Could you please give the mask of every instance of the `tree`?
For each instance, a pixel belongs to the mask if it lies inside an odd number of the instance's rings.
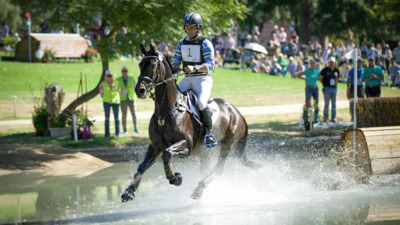
[[[99,33],[99,37],[93,44],[99,52],[102,60],[102,73],[96,87],[67,106],[63,111],[63,113],[95,97],[99,92],[99,85],[104,79],[104,73],[108,68],[109,62],[117,53],[122,52],[132,53],[137,49],[142,41],[147,41],[151,38],[161,41],[176,41],[184,36],[184,31],[182,25],[184,16],[190,12],[197,12],[201,14],[205,24],[203,32],[206,34],[215,32],[217,28],[224,29],[231,25],[231,20],[243,20],[246,14],[249,10],[242,4],[234,0],[223,1],[219,0],[198,1],[193,0],[85,0],[42,0],[46,10],[53,12],[49,20],[52,25],[67,26],[78,23],[87,30],[93,29],[95,22],[94,18],[99,18],[99,28],[95,31]],[[122,27],[126,28],[126,33],[122,32]],[[105,31],[107,26],[108,32]]]
[[[6,22],[10,29],[11,34],[12,33],[16,32],[23,22],[20,16],[21,12],[21,10],[19,6],[14,4],[7,0],[0,0],[0,21],[2,22]]]

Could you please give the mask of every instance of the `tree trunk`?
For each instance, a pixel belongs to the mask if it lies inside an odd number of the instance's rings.
[[[79,97],[75,100],[73,101],[62,111],[61,116],[62,116],[66,115],[68,110],[72,110],[77,108],[80,105],[90,100],[95,97],[99,94],[99,86],[104,80],[104,76],[106,69],[107,71],[109,67],[109,63],[108,61],[104,61],[102,56],[102,71],[101,76],[98,83],[95,88]]]
[[[309,27],[310,19],[310,7],[307,5],[309,4],[301,4],[299,8],[300,26],[299,33],[299,37],[302,42],[302,43],[307,45],[309,44],[311,39],[310,30],[310,25]]]

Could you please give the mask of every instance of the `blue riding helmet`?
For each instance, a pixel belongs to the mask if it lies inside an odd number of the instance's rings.
[[[189,13],[191,14],[187,14],[184,19],[183,27],[185,28],[186,26],[199,25],[201,29],[202,25],[203,27],[203,22],[202,18],[199,14],[195,13]]]

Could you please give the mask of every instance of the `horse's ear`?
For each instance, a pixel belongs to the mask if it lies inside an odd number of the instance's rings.
[[[144,46],[142,45],[144,44],[140,44],[140,49],[143,54],[146,54],[147,53]]]
[[[149,42],[150,48],[150,52],[155,53],[156,51],[155,52],[155,48],[154,44],[150,43]]]

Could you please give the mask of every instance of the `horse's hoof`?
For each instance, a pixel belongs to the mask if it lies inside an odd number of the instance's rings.
[[[170,180],[170,183],[171,185],[180,186],[182,183],[183,178],[181,174],[179,173],[175,173],[175,178],[174,180]]]
[[[122,202],[126,202],[129,201],[134,200],[135,196],[133,190],[129,188],[127,188],[121,195]]]

